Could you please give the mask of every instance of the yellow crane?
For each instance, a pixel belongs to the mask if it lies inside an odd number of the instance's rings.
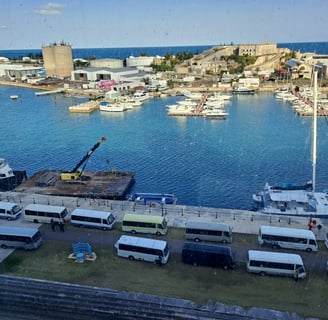
[[[103,141],[107,140],[107,138],[103,136],[87,153],[71,171],[61,173],[61,177],[60,175],[61,180],[68,181],[75,180],[79,180],[82,175],[88,160],[92,154],[100,145]]]

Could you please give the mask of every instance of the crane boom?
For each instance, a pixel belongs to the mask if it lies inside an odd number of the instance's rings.
[[[87,153],[80,161],[70,172],[71,173],[76,172],[82,165],[84,163],[88,160],[94,151],[99,147],[101,143],[107,139],[107,138],[103,136]]]
[[[61,177],[61,180],[69,181],[72,180],[77,180],[81,177],[82,173],[87,161],[93,153],[100,145],[103,141],[107,140],[107,138],[103,136],[87,153],[71,171],[62,173],[60,177]],[[84,166],[82,170],[79,170],[80,168],[84,163]]]

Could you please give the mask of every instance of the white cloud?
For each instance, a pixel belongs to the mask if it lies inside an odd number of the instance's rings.
[[[61,14],[64,7],[63,5],[56,3],[49,2],[48,4],[42,7],[41,8],[34,11],[36,14],[45,15],[59,15]]]

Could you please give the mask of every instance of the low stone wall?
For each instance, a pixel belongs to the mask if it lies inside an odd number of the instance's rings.
[[[31,320],[45,320],[68,319],[72,320],[107,319],[123,320],[134,319],[154,319],[163,320],[170,319],[187,320],[191,319],[206,320],[212,319],[229,320],[302,320],[298,315],[284,312],[254,308],[247,310],[235,306],[231,307],[218,303],[214,304],[210,302],[206,305],[200,305],[188,300],[161,297],[157,296],[119,291],[100,288],[48,281],[7,276],[1,275],[0,280],[0,318],[8,320],[12,319]]]

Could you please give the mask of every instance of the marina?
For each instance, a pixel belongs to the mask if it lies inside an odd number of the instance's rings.
[[[308,99],[307,102],[312,108],[313,127],[312,138],[312,178],[310,182],[303,186],[299,187],[292,185],[280,188],[272,187],[267,183],[262,191],[254,195],[253,198],[256,204],[259,205],[259,211],[269,214],[301,216],[317,218],[319,217],[328,218],[328,196],[327,192],[317,192],[316,187],[317,134],[317,115],[318,106],[317,71],[314,71],[314,85],[312,99]]]
[[[63,172],[66,168],[74,168],[75,162],[90,146],[99,135],[108,135],[108,141],[98,152],[93,155],[88,164],[88,171],[97,172],[107,172],[112,168],[119,172],[135,172],[135,182],[129,192],[173,192],[179,199],[179,203],[204,207],[231,208],[250,210],[254,207],[252,196],[268,181],[277,184],[283,181],[292,181],[299,183],[309,180],[308,174],[311,170],[311,163],[302,160],[310,154],[311,145],[309,135],[312,121],[310,117],[296,117],[291,107],[285,102],[276,99],[272,92],[249,95],[234,95],[224,107],[229,114],[225,121],[219,121],[202,117],[168,117],[166,106],[185,100],[185,96],[176,96],[151,99],[143,103],[142,108],[134,108],[128,112],[101,113],[96,110],[90,114],[74,114],[68,111],[69,106],[87,102],[86,99],[70,97],[60,94],[35,97],[34,90],[14,87],[1,87],[0,95],[5,97],[2,108],[2,115],[5,125],[0,130],[3,141],[10,140],[11,144],[2,144],[3,155],[11,166],[18,170],[26,170],[28,178],[43,170]],[[317,178],[317,189],[323,191],[326,187],[327,176],[324,169],[325,163],[324,159],[328,157],[327,147],[319,136],[317,141],[320,145],[317,164],[318,172],[322,173]],[[17,103],[7,98],[13,93],[21,95],[23,103]],[[326,125],[323,118],[318,121],[319,130],[326,132]],[[35,131],[35,121],[41,124]],[[15,123],[9,120],[16,116]]]
[[[213,94],[213,95],[197,93],[191,93],[185,91],[183,95],[187,98],[184,100],[178,101],[178,103],[173,105],[168,105],[167,108],[169,116],[199,116],[204,117],[210,119],[225,119],[229,114],[224,108],[225,101],[230,101],[231,96],[226,94],[224,95]]]

